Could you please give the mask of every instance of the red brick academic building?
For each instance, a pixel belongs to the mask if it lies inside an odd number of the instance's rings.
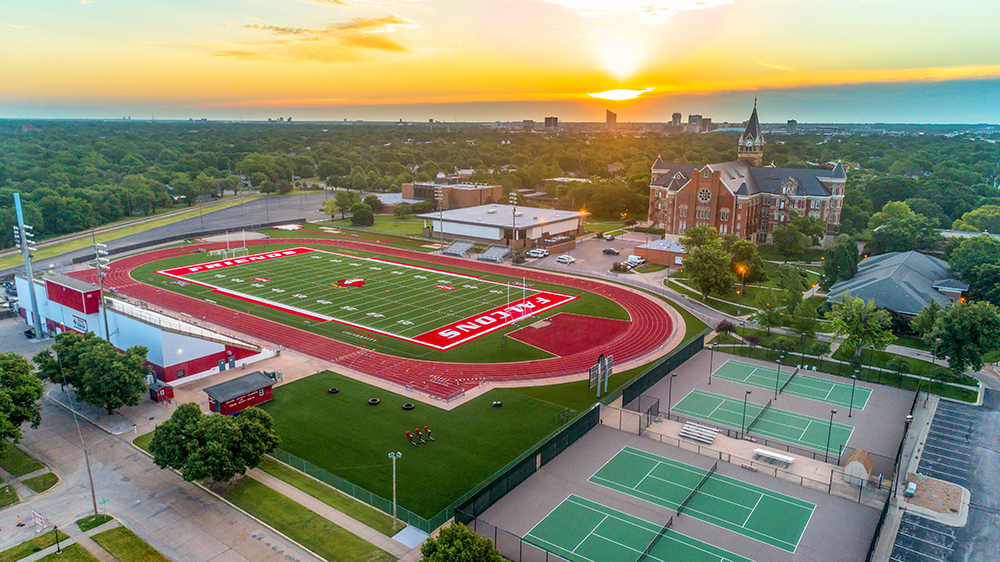
[[[789,222],[791,210],[802,216],[810,216],[827,221],[827,237],[836,235],[843,203],[846,172],[840,163],[832,170],[793,169],[762,165],[764,140],[760,128],[755,104],[751,117],[739,141],[738,161],[714,164],[664,163],[659,157],[653,165],[648,218],[656,228],[664,228],[667,234],[680,235],[693,226],[707,225],[715,227],[721,234],[734,233],[742,238],[759,243],[768,242],[775,227]]]

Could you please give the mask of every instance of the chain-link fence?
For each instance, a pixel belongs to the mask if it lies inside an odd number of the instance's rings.
[[[568,562],[566,559],[525,541],[519,536],[480,519],[467,515],[456,509],[456,519],[462,518],[467,520],[466,526],[482,537],[492,541],[494,548],[503,558],[512,562]]]

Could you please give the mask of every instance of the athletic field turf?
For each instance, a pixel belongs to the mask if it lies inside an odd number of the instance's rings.
[[[677,517],[690,516],[789,552],[794,552],[816,506],[810,503],[716,473],[710,474]],[[704,478],[709,471],[626,446],[588,480],[594,483],[676,511],[680,505]]]
[[[760,366],[729,359],[713,373],[713,377],[765,389],[774,389],[776,377],[779,387],[786,384],[781,393],[828,403],[848,408],[852,403],[852,385],[807,375],[802,370],[789,383],[789,379],[794,371],[794,367],[783,367],[779,373],[777,368]],[[863,387],[853,388],[853,409],[864,410],[872,390]]]
[[[364,329],[436,349],[446,350],[518,321],[575,300],[574,296],[485,280],[477,277],[384,260],[304,247],[300,247],[157,271],[179,283],[194,283],[232,297],[297,315],[314,322],[334,322]]]
[[[829,418],[820,419],[771,407],[755,423],[751,423],[763,409],[765,405],[747,401],[745,419],[743,413],[744,401],[703,391],[695,389],[672,407],[671,412],[698,418],[740,430],[746,421],[747,433],[770,438],[822,452],[826,451],[829,432],[829,453],[836,454],[847,444],[854,430],[852,426],[834,422],[831,429]]]
[[[524,536],[524,540],[573,562],[636,562],[661,530],[662,524],[655,524],[572,494]],[[645,559],[654,562],[752,562],[745,558],[669,529],[648,552]]]
[[[400,505],[428,519],[560,426],[568,412],[559,406],[505,389],[494,389],[449,411],[328,371],[275,387],[273,400],[260,406],[274,418],[275,430],[282,442],[280,448],[387,500],[392,499],[392,462],[387,456],[389,452],[403,452],[397,464],[397,496]],[[414,446],[407,440],[405,432],[428,426],[435,441]],[[368,400],[374,397],[381,399],[377,406],[368,405]],[[404,403],[415,403],[413,410],[403,410]],[[494,400],[502,401],[502,408],[492,407]],[[339,393],[329,394],[328,388],[339,388]]]

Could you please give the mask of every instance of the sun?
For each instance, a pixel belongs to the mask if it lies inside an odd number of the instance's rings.
[[[594,93],[589,93],[588,96],[596,98],[617,101],[635,99],[645,93],[653,90],[652,87],[640,90],[622,89],[617,89]]]

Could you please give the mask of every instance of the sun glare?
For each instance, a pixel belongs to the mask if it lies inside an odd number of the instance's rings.
[[[588,96],[602,99],[618,101],[638,98],[641,95],[652,90],[652,87],[640,90],[620,89],[610,90],[597,93],[589,93]]]

